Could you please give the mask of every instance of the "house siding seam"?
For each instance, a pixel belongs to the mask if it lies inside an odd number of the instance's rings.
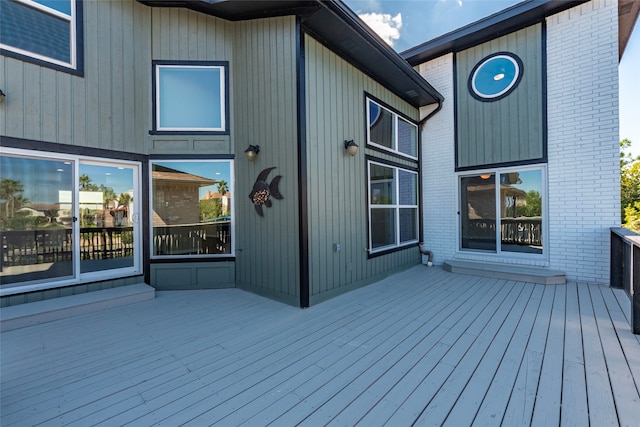
[[[457,225],[456,204],[456,185],[453,175],[455,168],[455,153],[454,88],[453,55],[451,53],[419,65],[419,72],[428,81],[444,96],[445,100],[440,111],[427,121],[423,129],[421,142],[423,205],[423,217],[424,239],[426,247],[434,253],[434,262],[440,264],[455,254],[456,248],[456,229]],[[420,116],[425,117],[433,107],[422,107]]]
[[[618,9],[616,0],[595,0],[547,18],[548,142],[549,233],[551,268],[564,270],[570,279],[603,283],[609,283],[609,227],[620,225],[618,105]]]

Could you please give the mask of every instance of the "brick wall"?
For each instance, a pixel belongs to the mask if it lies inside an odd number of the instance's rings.
[[[439,264],[453,256],[456,250],[457,206],[456,181],[454,173],[455,167],[454,137],[453,54],[448,54],[420,65],[419,71],[445,98],[442,109],[427,121],[421,132],[422,142],[422,199],[423,209],[424,239],[426,248],[434,252],[434,263]],[[433,108],[425,108],[421,113],[422,117],[426,116]]]
[[[547,18],[547,27],[548,204],[548,229],[546,245],[549,251],[549,261],[490,256],[474,253],[456,254],[458,219],[454,148],[453,55],[449,54],[420,65],[419,71],[445,98],[442,110],[427,122],[422,131],[422,171],[424,238],[426,247],[433,251],[436,265],[456,256],[477,260],[546,266],[566,272],[569,279],[603,283],[609,282],[609,227],[620,225],[618,107],[617,0],[595,0]],[[423,118],[431,109],[425,108],[421,113]]]
[[[609,227],[620,225],[618,102],[618,35],[617,0],[596,0],[547,18],[548,157],[548,183],[550,267],[564,270],[569,278],[604,283],[609,282]]]

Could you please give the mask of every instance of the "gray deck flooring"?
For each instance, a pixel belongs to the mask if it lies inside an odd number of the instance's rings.
[[[640,425],[640,337],[631,334],[628,320],[629,300],[622,292],[593,284],[539,285],[448,273],[439,268],[417,267],[302,311],[237,289],[157,293],[157,299],[1,333],[1,426],[178,425],[317,426],[500,425],[574,425],[579,426]]]

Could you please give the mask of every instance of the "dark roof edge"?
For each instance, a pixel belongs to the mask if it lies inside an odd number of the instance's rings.
[[[340,0],[330,0],[328,1],[322,1],[321,4],[331,10],[342,19],[346,21],[352,28],[368,41],[371,46],[380,52],[411,80],[422,89],[431,94],[434,98],[440,102],[444,102],[444,97],[401,56],[364,23],[357,15]]]
[[[443,102],[444,97],[417,72],[394,50],[376,34],[350,9],[340,0],[320,0],[276,1],[268,2],[232,0],[136,0],[144,5],[155,7],[181,7],[232,21],[288,15],[300,16],[303,28],[337,54],[346,59],[364,73],[375,79],[412,106],[417,107]],[[354,39],[355,43],[364,49],[356,53],[350,52],[341,46],[334,29],[339,27],[344,31],[343,36]],[[389,69],[396,73],[394,77]],[[322,13],[327,15],[318,18]],[[329,20],[323,21],[326,16]]]
[[[546,17],[563,11],[589,1],[589,0],[527,0],[470,24],[409,49],[399,54],[413,66],[451,52],[456,52],[482,43],[521,29],[541,21]]]

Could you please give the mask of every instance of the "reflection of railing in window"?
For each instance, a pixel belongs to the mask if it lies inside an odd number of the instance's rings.
[[[221,222],[202,224],[178,225],[155,227],[153,229],[153,241],[154,255],[195,255],[218,254],[231,254],[230,221],[221,221]]]
[[[21,266],[66,261],[71,261],[73,257],[73,233],[71,229],[51,229],[49,230],[36,230],[4,231],[0,232],[1,248],[0,262],[2,267]],[[80,228],[80,254],[81,260],[89,260],[118,258],[133,255],[133,227],[112,227],[108,228]]]
[[[542,222],[541,218],[501,218],[501,237],[502,243],[510,244],[541,246],[542,244]]]
[[[501,242],[505,244],[542,246],[542,222],[541,218],[501,218]],[[492,219],[469,219],[464,238],[479,240],[495,240],[496,221]]]

